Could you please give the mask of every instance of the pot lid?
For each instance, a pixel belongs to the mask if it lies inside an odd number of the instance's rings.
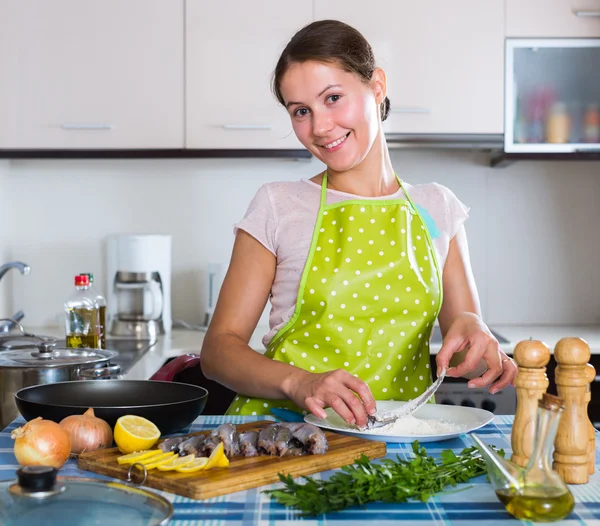
[[[98,363],[109,360],[119,354],[113,351],[97,349],[79,348],[66,348],[56,347],[51,343],[43,343],[37,345],[23,346],[18,349],[6,350],[0,350],[0,367],[7,367],[20,368],[29,367],[52,368],[76,365],[82,365]]]
[[[9,335],[0,336],[0,350],[20,349],[27,347],[36,346],[42,343],[56,343],[57,339],[53,337],[29,334],[7,334]]]
[[[0,524],[7,526],[28,526],[38,524],[53,526],[65,525],[82,526],[105,524],[125,524],[129,526],[151,526],[167,524],[173,513],[172,505],[168,500],[156,493],[123,483],[84,478],[68,477],[58,477],[56,468],[41,466],[27,466],[17,470],[18,480],[0,481]]]

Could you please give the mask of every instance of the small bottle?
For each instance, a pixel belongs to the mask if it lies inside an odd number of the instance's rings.
[[[507,511],[518,519],[544,522],[560,520],[568,516],[574,508],[574,498],[569,489],[557,472],[551,468],[551,455],[560,418],[565,406],[563,400],[555,396],[544,393],[538,405],[536,432],[531,456],[522,476],[514,480],[519,486],[510,485],[507,489],[497,489],[496,493],[499,499],[506,507]]]
[[[76,275],[74,281],[76,290],[66,302],[64,307],[65,311],[66,346],[73,348],[99,348],[100,340],[100,317],[98,308],[94,297],[90,291],[90,284],[88,275]]]
[[[107,304],[105,298],[93,287],[94,279],[94,275],[91,273],[82,273],[82,275],[87,275],[89,279],[90,285],[90,291],[94,297],[99,311],[100,346],[101,349],[106,349],[106,310]]]

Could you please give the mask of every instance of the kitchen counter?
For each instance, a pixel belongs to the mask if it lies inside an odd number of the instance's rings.
[[[283,506],[270,499],[263,491],[276,488],[280,484],[274,484],[200,501],[178,496],[164,492],[159,492],[173,503],[174,514],[170,526],[193,526],[210,523],[215,526],[263,526],[299,523],[309,526],[342,523],[346,526],[361,526],[370,522],[399,525],[434,524],[453,526],[474,526],[482,524],[489,526],[532,524],[517,520],[507,513],[495,494],[485,475],[481,475],[444,493],[437,493],[426,502],[388,503],[377,502],[304,520],[297,511]],[[566,520],[553,523],[560,526],[575,525],[600,525],[600,445],[597,439],[596,460],[596,472],[591,476],[589,484],[569,486],[576,500],[575,509]],[[507,459],[511,456],[510,434],[513,420],[513,416],[496,416],[492,422],[476,432],[487,442],[505,450]],[[19,418],[0,433],[0,479],[14,479],[17,463],[12,451],[13,444],[9,432],[25,422]],[[206,416],[200,415],[191,426],[190,432],[194,432],[213,429],[223,422],[241,423],[269,419],[265,417]],[[443,449],[451,449],[456,453],[474,444],[468,434],[452,440],[424,444],[429,454],[437,458]],[[410,444],[388,443],[386,458],[394,459],[398,456],[403,459],[410,459],[413,455]],[[108,478],[94,473],[79,470],[75,460],[70,459],[61,470],[61,476]],[[337,469],[311,475],[317,479],[327,479]]]
[[[125,375],[126,379],[147,379],[159,369],[168,359],[187,353],[200,353],[205,332],[176,329],[167,334],[159,337],[157,341]],[[535,339],[543,341],[552,349],[558,340],[564,337],[579,337],[584,339],[590,346],[592,354],[600,354],[600,326],[541,326],[493,325],[494,331],[506,338],[510,343],[500,345],[506,353],[512,353],[515,346],[520,340]],[[265,352],[262,342],[262,336],[268,332],[268,326],[258,326],[250,341],[250,346],[259,352]],[[53,327],[26,327],[28,331],[38,334],[43,334],[64,338],[63,328]],[[431,354],[436,354],[442,345],[431,343]]]

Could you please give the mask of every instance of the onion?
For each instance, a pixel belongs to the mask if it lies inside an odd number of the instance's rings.
[[[44,466],[50,466],[60,469],[69,457],[70,451],[70,440],[66,431],[58,423],[38,417],[11,432],[11,438],[15,440],[14,453],[19,464],[23,466],[39,465]]]
[[[83,415],[73,415],[66,417],[60,422],[60,426],[68,433],[71,444],[71,452],[76,454],[88,451],[93,451],[111,446],[113,441],[113,435],[112,430],[107,422],[95,416],[93,408],[89,408]]]

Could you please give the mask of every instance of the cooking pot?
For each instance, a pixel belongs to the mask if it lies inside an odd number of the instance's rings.
[[[23,330],[21,334],[0,337],[0,390],[1,394],[0,409],[0,429],[5,428],[18,414],[13,394],[25,387],[36,385],[114,375],[120,370],[118,365],[110,365],[109,361],[118,354],[112,351],[82,348],[62,348],[56,346],[56,341],[46,337],[27,334]]]
[[[17,472],[18,480],[0,481],[0,523],[4,526],[33,526],[37,525],[52,526],[75,526],[100,525],[155,526],[167,524],[174,513],[170,502],[160,495],[142,488],[131,486],[144,483],[145,478],[138,482],[133,481],[139,465],[133,465],[129,472],[128,483],[105,481],[97,479],[70,477],[56,477],[57,470],[51,467],[35,466],[22,467]]]

